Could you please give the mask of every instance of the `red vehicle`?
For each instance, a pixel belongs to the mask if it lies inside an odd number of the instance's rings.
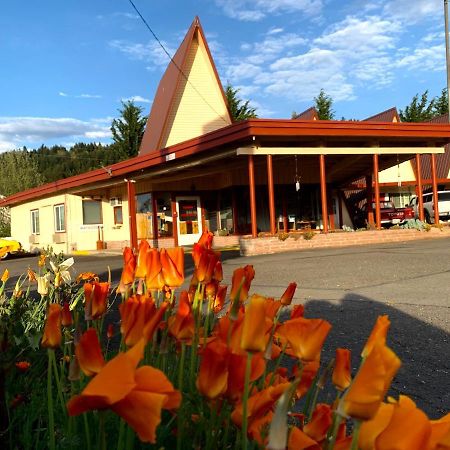
[[[393,225],[399,225],[403,224],[410,219],[414,219],[415,215],[413,207],[396,208],[392,201],[382,200],[380,202],[381,224],[384,227],[389,227]],[[365,204],[360,211],[354,218],[354,224],[356,228],[362,228],[366,226],[367,222],[367,204]],[[375,219],[375,202],[372,202],[372,208]]]

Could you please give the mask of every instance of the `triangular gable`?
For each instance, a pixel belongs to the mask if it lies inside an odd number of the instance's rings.
[[[147,154],[207,133],[231,124],[232,123],[224,91],[220,80],[198,17],[196,17],[177,51],[165,72],[159,84],[147,123],[139,154]]]
[[[294,116],[293,119],[298,120],[317,120],[319,119],[317,111],[315,107],[311,107],[306,110]]]
[[[400,118],[396,106],[385,111],[379,113],[363,120],[363,121],[384,122],[400,122]]]

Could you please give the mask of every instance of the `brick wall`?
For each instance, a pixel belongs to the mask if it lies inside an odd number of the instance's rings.
[[[253,238],[246,236],[240,238],[240,249],[241,255],[245,256],[276,253],[288,251],[313,249],[318,248],[344,247],[349,246],[409,241],[411,240],[450,237],[450,228],[446,227],[441,230],[433,228],[429,231],[421,231],[410,229],[402,229],[374,231],[346,232],[340,232],[325,234],[316,233],[312,240],[305,240],[300,233],[292,235],[283,241],[275,237],[263,237]]]

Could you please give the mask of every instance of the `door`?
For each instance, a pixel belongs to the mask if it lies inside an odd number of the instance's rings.
[[[176,197],[177,221],[178,245],[193,245],[200,238],[202,231],[201,209],[200,204],[200,198],[197,196],[189,196],[184,197]]]

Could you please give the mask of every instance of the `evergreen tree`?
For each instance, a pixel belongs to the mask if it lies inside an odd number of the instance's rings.
[[[121,117],[112,121],[111,130],[113,137],[114,144],[118,148],[119,152],[124,157],[132,157],[137,156],[144,132],[146,122],[146,118],[142,116],[143,108],[136,106],[131,100],[126,102],[122,102],[122,109],[119,110]]]
[[[428,100],[428,90],[426,90],[421,96],[419,101],[419,94],[416,94],[409,105],[405,107],[405,109],[399,111],[399,115],[402,122],[419,122],[428,121],[433,118],[436,114],[434,113],[435,103],[435,99]]]
[[[441,93],[440,96],[435,97],[433,107],[433,116],[437,117],[446,114],[448,114],[449,110],[448,109],[448,95],[447,90],[448,89],[444,88]]]
[[[332,97],[325,93],[324,89],[321,89],[319,95],[316,97],[314,97],[315,107],[317,111],[319,120],[333,120],[335,116],[334,110],[332,109],[333,101]]]
[[[239,89],[233,88],[229,83],[226,87],[225,91],[232,119],[235,122],[244,120],[252,118],[257,118],[256,109],[249,106],[250,100],[244,101],[238,98]]]

